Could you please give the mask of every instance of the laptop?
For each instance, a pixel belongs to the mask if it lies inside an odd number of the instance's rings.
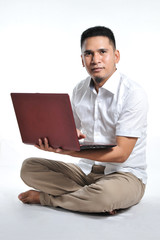
[[[78,139],[76,128],[71,105],[70,99],[68,94],[60,94],[52,93],[54,94],[44,93],[11,93],[11,97],[17,120],[23,144],[24,143],[33,145],[38,144],[38,140],[40,137],[43,141],[44,137],[48,138],[49,145],[54,148],[61,148],[65,150],[79,151],[85,149],[110,148],[116,145],[109,145],[85,143],[85,145],[81,145]]]

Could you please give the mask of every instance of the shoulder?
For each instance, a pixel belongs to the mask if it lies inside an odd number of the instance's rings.
[[[80,92],[78,91],[83,91],[85,89],[89,87],[90,81],[91,78],[89,77],[85,78],[87,79],[82,80],[74,87],[73,91]]]
[[[87,78],[81,81],[74,87],[72,96],[72,100],[75,101],[75,100],[78,101],[81,99],[84,94],[88,91],[90,85],[90,81],[91,79],[92,78],[88,77]]]
[[[144,86],[142,86],[137,82],[133,80],[125,75],[121,73],[120,74],[120,87],[124,92],[126,96],[127,97],[128,97],[133,94],[138,96],[139,94],[143,95],[143,97],[147,98],[147,95],[143,87]]]
[[[135,81],[123,74],[121,74],[120,77],[120,88],[121,96],[123,100],[123,105],[125,106],[136,107],[140,106],[139,107],[147,109],[148,107],[148,100],[147,95],[144,89],[139,83]]]
[[[126,89],[130,90],[139,89],[137,88],[143,89],[143,87],[137,82],[133,80],[129,77],[122,73],[118,73],[120,74],[120,80],[121,84],[123,84]]]

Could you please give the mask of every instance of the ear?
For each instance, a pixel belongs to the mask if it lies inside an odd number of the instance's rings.
[[[115,50],[115,63],[117,64],[120,60],[120,54],[119,50]]]
[[[81,54],[82,66],[85,67],[84,60],[83,61],[83,56]]]

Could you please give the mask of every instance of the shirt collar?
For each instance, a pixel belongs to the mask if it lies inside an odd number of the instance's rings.
[[[113,94],[116,94],[119,83],[120,78],[120,74],[118,70],[116,70],[112,75],[106,82],[102,87],[102,88],[107,90]],[[92,79],[90,79],[90,83],[89,85],[92,90],[94,89],[94,84]]]
[[[116,94],[118,86],[119,86],[120,76],[120,74],[118,70],[116,70],[112,75],[106,82],[102,87],[103,88],[107,90],[113,94]]]

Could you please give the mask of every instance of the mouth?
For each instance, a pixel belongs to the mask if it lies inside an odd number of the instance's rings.
[[[103,70],[105,68],[101,67],[95,67],[91,69],[93,73],[94,72],[97,73]]]

